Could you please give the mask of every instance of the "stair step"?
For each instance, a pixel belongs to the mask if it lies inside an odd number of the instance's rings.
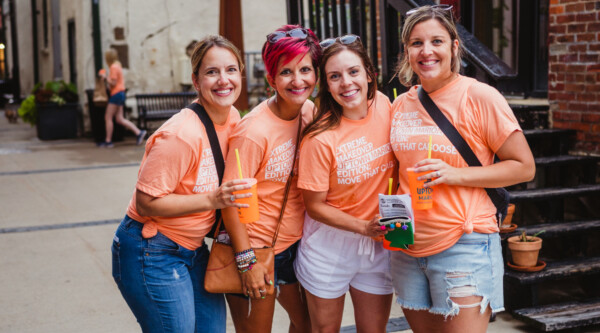
[[[527,129],[522,131],[527,139],[531,139],[543,137],[558,136],[566,136],[575,135],[577,131],[570,129]]]
[[[524,129],[537,128],[548,128],[548,113],[549,105],[521,105],[509,104],[519,122],[520,126]]]
[[[587,184],[573,187],[546,188],[538,189],[511,191],[510,194],[510,200],[512,203],[516,203],[524,201],[538,201],[564,197],[585,196],[592,194],[600,194],[600,184]]]
[[[573,276],[587,275],[591,274],[600,273],[600,257],[576,259],[563,261],[547,262],[547,266],[542,270],[538,272],[518,272],[506,267],[504,276],[506,280],[517,282],[521,284],[532,284],[544,281],[563,278]]]
[[[597,229],[600,229],[600,220],[590,220],[588,221],[578,221],[554,223],[548,223],[526,226],[517,228],[513,233],[505,234],[504,233],[503,238],[519,235],[525,230],[529,236],[540,231],[545,230],[542,237],[555,237],[563,235],[566,233],[575,232],[580,232]]]
[[[552,331],[592,325],[600,324],[600,299],[594,299],[594,300],[556,304],[515,310],[512,314],[517,318],[543,331]]]
[[[590,156],[568,155],[561,155],[559,156],[543,157],[539,157],[535,158],[536,167],[537,166],[560,165],[576,163],[584,163],[588,162],[591,163],[596,162],[600,162],[600,156]]]

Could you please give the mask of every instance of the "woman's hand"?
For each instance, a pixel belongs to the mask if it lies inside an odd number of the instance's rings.
[[[432,179],[432,181],[425,183],[424,187],[430,187],[441,184],[456,185],[463,185],[463,180],[462,171],[467,168],[456,168],[451,166],[439,159],[424,159],[416,164],[414,167],[416,172],[430,172],[417,178],[420,180]]]
[[[243,180],[239,179],[233,179],[235,180],[228,181],[224,183],[215,191],[210,194],[211,202],[213,203],[214,209],[220,209],[228,207],[247,208],[249,207],[249,205],[235,202],[236,199],[248,198],[252,196],[252,193],[238,194],[233,194],[233,192],[249,189],[252,187]]]
[[[387,234],[387,229],[385,228],[382,229],[380,224],[379,223],[380,216],[376,215],[372,220],[368,221],[366,221],[364,226],[364,230],[362,234],[369,237],[376,238],[384,235]]]
[[[264,298],[267,294],[267,286],[273,283],[270,279],[268,271],[266,267],[259,262],[257,262],[252,268],[251,270],[241,273],[242,285],[243,290],[244,294],[251,298],[258,299]]]

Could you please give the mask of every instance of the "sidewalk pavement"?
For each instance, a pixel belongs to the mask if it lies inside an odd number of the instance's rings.
[[[110,246],[114,232],[126,209],[135,185],[139,164],[144,152],[143,146],[136,146],[134,137],[129,137],[111,149],[97,148],[90,138],[83,138],[71,140],[41,141],[37,139],[35,129],[19,120],[19,124],[9,124],[0,110],[0,254],[0,333],[9,332],[139,332],[140,329],[112,279]],[[503,312],[489,327],[489,332],[535,332]],[[284,310],[277,304],[272,332],[287,332],[289,322]],[[354,325],[352,306],[349,295],[346,300],[342,326]],[[400,307],[394,303],[391,318],[403,316]],[[229,317],[228,332],[234,332],[233,325]]]

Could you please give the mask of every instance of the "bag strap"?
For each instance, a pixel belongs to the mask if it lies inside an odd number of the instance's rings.
[[[203,106],[197,103],[193,103],[187,106],[187,107],[195,112],[203,123],[209,140],[218,177],[218,183],[220,187],[223,177],[225,165],[223,156],[216,131],[213,123]],[[215,229],[214,238],[216,238],[220,229],[221,213],[221,209],[215,209],[215,224],[217,224],[216,229],[214,223],[211,229]]]
[[[418,91],[418,96],[421,103],[425,108],[428,113],[438,126],[459,152],[469,166],[483,166],[468,144],[454,126],[440,110],[427,93],[420,85]],[[488,195],[498,210],[501,210],[505,198],[501,196],[495,188],[485,188]]]
[[[273,239],[271,247],[275,248],[274,247],[277,239],[284,213],[288,198],[288,195],[291,187],[292,179],[294,175],[294,168],[296,161],[297,154],[299,149],[300,142],[300,138],[302,119],[302,114],[303,113],[299,112],[298,117],[299,118],[298,125],[298,129],[297,133],[295,150],[293,159],[292,160],[291,170],[286,183],[282,205],[280,212],[276,229]]]

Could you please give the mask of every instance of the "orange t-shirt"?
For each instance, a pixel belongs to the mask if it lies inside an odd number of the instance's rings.
[[[116,82],[114,86],[110,89],[110,95],[112,96],[119,92],[124,91],[125,89],[123,73],[122,67],[120,63],[119,62],[115,62],[110,66],[109,71],[109,77],[111,81]]]
[[[194,111],[186,108],[177,113],[166,122],[147,140],[145,152],[138,174],[136,189],[155,197],[162,197],[172,193],[183,195],[210,193],[218,188],[218,178],[210,144],[202,122]],[[135,191],[126,212],[131,218],[144,224],[143,233],[144,237],[152,237],[156,229],[178,244],[190,250],[194,250],[202,245],[204,237],[209,231],[215,220],[215,210],[174,217],[163,217],[159,216],[145,217],[140,216],[136,210],[136,196]],[[228,137],[240,118],[238,111],[232,106],[227,122],[223,125],[214,124],[223,155],[227,155]]]
[[[239,151],[242,173],[243,177],[256,178],[258,182],[257,189],[260,216],[259,221],[246,225],[252,247],[258,247],[271,246],[277,224],[284,195],[285,186],[292,167],[292,160],[295,152],[299,117],[292,120],[283,120],[275,115],[264,101],[256,107],[241,120],[230,137],[230,152],[227,159],[224,181],[239,178],[235,153],[235,148]],[[274,250],[276,254],[282,252],[302,237],[302,233],[305,210],[301,194],[296,185],[297,176],[293,178],[287,203]],[[308,99],[301,109],[302,129],[312,120],[315,105]]]
[[[464,138],[480,161],[484,166],[492,164],[495,152],[501,147],[510,134],[521,130],[515,117],[503,96],[494,88],[468,77],[460,76],[449,84],[429,95],[431,98]],[[415,257],[428,256],[442,252],[452,246],[465,232],[492,233],[499,231],[495,216],[496,208],[483,188],[441,184],[434,187],[433,198],[433,208],[426,210],[415,210],[415,244],[403,251]],[[427,158],[429,136],[432,135],[432,159],[440,159],[454,167],[469,167],[460,154],[431,118],[418,99],[417,87],[413,87],[393,102],[391,138],[392,148],[401,166],[399,173],[400,186],[398,193],[410,193],[405,169]]]
[[[378,193],[387,193],[388,187],[388,179],[394,176],[397,165],[390,146],[389,138],[391,103],[387,97],[378,91],[364,119],[354,120],[342,117],[340,125],[333,129],[303,139],[300,154],[298,187],[302,189],[317,192],[327,192],[326,203],[348,214],[360,219],[371,220],[378,212]]]

